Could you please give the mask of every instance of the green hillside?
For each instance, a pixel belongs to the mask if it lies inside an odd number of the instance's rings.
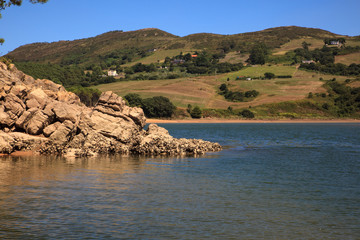
[[[7,54],[7,56],[19,62],[24,61],[33,61],[47,63],[47,62],[68,65],[75,64],[96,63],[100,61],[99,57],[119,51],[136,55],[141,55],[152,49],[159,48],[165,48],[168,44],[170,42],[178,37],[158,29],[143,29],[141,30],[125,32],[121,31],[115,31],[109,32],[90,38],[71,41],[62,41],[50,43],[35,43],[22,46]]]
[[[139,105],[148,109],[164,104],[157,96],[167,97],[178,108],[174,113],[175,118],[190,117],[191,108],[198,105],[203,111],[201,116],[223,118],[255,117],[259,119],[300,118],[322,119],[345,118],[360,118],[360,37],[341,36],[321,29],[290,26],[274,28],[256,32],[230,35],[202,33],[179,37],[157,29],[145,29],[127,32],[118,31],[108,32],[92,38],[51,43],[38,43],[22,46],[7,55],[19,69],[36,78],[46,78],[61,84],[78,95],[86,103],[90,105],[95,103],[100,91],[113,91],[124,97],[129,94],[135,94],[127,98],[130,104]],[[116,76],[106,76],[109,70],[115,70],[120,74]],[[333,41],[341,44],[329,44]]]
[[[145,29],[125,32],[121,31],[113,31],[102,34],[95,37],[70,41],[62,41],[50,43],[35,43],[22,46],[7,54],[6,56],[18,62],[27,61],[35,61],[41,63],[55,63],[65,65],[69,65],[76,64],[85,65],[93,63],[98,64],[113,56],[119,56],[122,58],[131,58],[129,62],[135,61],[152,54],[154,49],[158,51],[169,50],[188,51],[200,50],[221,51],[226,53],[236,51],[249,52],[252,46],[258,42],[262,42],[270,48],[278,48],[289,41],[306,37],[308,38],[321,39],[339,36],[330,32],[319,29],[290,26],[267,29],[262,31],[230,35],[224,35],[204,33],[194,34],[183,37],[176,36],[158,29]]]

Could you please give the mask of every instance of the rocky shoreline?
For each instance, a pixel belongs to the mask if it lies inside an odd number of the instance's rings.
[[[150,124],[147,130],[143,130],[147,121],[141,108],[128,107],[121,97],[112,92],[106,92],[101,95],[98,102],[94,108],[90,108],[83,105],[75,94],[66,91],[64,87],[49,80],[34,79],[18,70],[12,65],[8,66],[0,62],[0,153],[10,154],[16,151],[31,151],[43,154],[56,154],[70,156],[91,156],[101,153],[109,153],[155,155],[166,155],[203,154],[210,151],[218,151],[222,149],[218,143],[214,143],[197,139],[179,139],[171,137],[167,130],[154,124]]]

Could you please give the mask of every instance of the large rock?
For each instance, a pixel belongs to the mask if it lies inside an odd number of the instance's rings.
[[[68,120],[74,123],[78,120],[80,116],[82,111],[81,107],[77,106],[78,105],[73,105],[66,103],[55,101],[53,101],[53,102],[47,105],[46,110],[47,112],[52,111],[55,115],[58,120],[62,122],[65,122],[63,121]]]
[[[169,155],[192,154],[202,154],[208,151],[217,151],[221,149],[219,144],[201,140],[187,139],[177,139],[170,136],[167,130],[154,124],[149,125],[148,130],[143,130],[146,123],[146,119],[141,108],[134,108],[127,106],[125,101],[121,97],[110,91],[102,93],[95,108],[88,108],[81,104],[78,97],[74,94],[66,91],[63,87],[48,80],[33,79],[19,71],[13,66],[8,67],[0,62],[0,153],[10,153],[17,150],[32,150],[44,153],[62,154],[68,156],[75,156],[94,155],[98,153],[147,154],[152,155],[165,154]]]
[[[50,100],[47,94],[40,88],[35,88],[35,89],[31,91],[28,95],[28,101],[32,101],[32,102],[36,101],[39,105],[38,107],[42,109],[45,107],[45,106]]]
[[[26,107],[26,106],[22,100],[12,93],[10,93],[5,97],[4,104],[3,103],[5,112],[10,112],[17,116],[17,117],[21,115],[24,111]]]
[[[13,152],[14,138],[13,138],[8,134],[1,131],[0,132],[0,153],[9,153]]]

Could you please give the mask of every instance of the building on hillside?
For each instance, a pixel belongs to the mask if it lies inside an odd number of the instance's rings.
[[[185,63],[185,60],[181,59],[175,59],[171,61],[173,64],[181,64]]]
[[[198,57],[198,55],[191,55],[192,58],[194,58]]]
[[[117,71],[115,70],[109,70],[107,75],[111,77],[115,77],[118,76]]]
[[[330,41],[330,45],[340,45],[341,44],[339,40],[332,40],[334,41]]]
[[[308,64],[313,63],[315,63],[314,60],[303,60],[302,63]]]

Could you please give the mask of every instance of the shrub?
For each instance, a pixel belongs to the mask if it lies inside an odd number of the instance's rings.
[[[139,94],[134,93],[130,93],[128,94],[124,97],[127,101],[129,105],[129,106],[134,107],[142,107],[143,104],[142,99]]]
[[[244,110],[239,113],[242,117],[247,118],[253,118],[255,117],[254,113],[247,109]]]
[[[270,79],[275,78],[275,74],[270,72],[266,72],[264,75],[265,79]]]
[[[173,104],[168,98],[161,96],[154,96],[156,97],[144,99],[142,102],[143,102],[142,106],[146,117],[153,118],[157,117],[162,118],[171,117],[174,112],[176,108]]]
[[[91,107],[95,106],[101,94],[101,91],[97,89],[90,88],[86,88],[79,86],[75,87],[72,87],[68,89],[70,91],[74,93],[79,97],[81,102],[85,104],[86,106]]]
[[[200,118],[202,117],[202,113],[201,109],[197,106],[196,106],[191,110],[190,114],[192,118]]]

